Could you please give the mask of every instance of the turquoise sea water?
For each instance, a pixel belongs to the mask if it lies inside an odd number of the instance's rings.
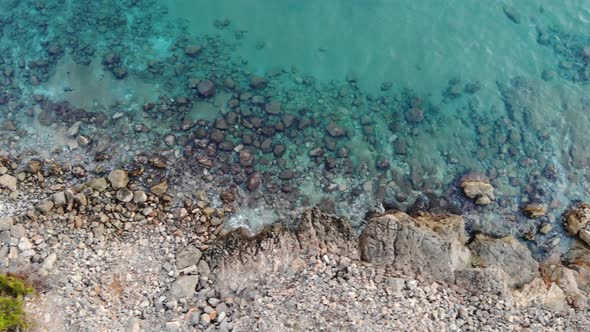
[[[544,223],[555,225],[552,234],[536,236],[531,245],[541,248],[558,245],[561,212],[573,201],[589,199],[587,172],[590,160],[588,81],[590,77],[590,3],[582,1],[375,0],[359,1],[266,0],[54,1],[33,4],[17,0],[0,2],[1,86],[0,115],[6,152],[32,148],[47,156],[59,150],[69,159],[107,168],[159,155],[168,158],[171,166],[164,175],[177,177],[177,190],[188,197],[205,188],[214,199],[216,191],[231,190],[237,193],[240,212],[227,219],[228,225],[253,228],[313,203],[352,219],[359,227],[366,212],[387,208],[461,212],[472,230],[495,235],[513,234],[530,237]],[[483,173],[495,187],[496,201],[487,207],[476,206],[458,192],[458,178],[469,172]],[[522,214],[522,206],[532,201],[548,205],[548,216],[532,221]],[[198,81],[210,80],[216,91],[199,92]],[[265,85],[251,84],[254,76],[265,77]],[[254,161],[247,161],[243,151],[249,150]],[[71,103],[66,107],[54,106],[62,100]]]

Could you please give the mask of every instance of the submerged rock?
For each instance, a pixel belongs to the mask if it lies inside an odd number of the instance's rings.
[[[111,186],[115,189],[119,189],[127,186],[127,185],[129,181],[128,174],[126,171],[122,170],[113,170],[108,176],[109,181],[111,182]]]
[[[495,199],[494,192],[494,188],[484,176],[474,173],[472,173],[465,176],[461,179],[461,186],[465,195],[479,205],[489,205]]]

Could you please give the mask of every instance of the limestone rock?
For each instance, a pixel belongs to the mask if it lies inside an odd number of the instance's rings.
[[[396,269],[424,274],[435,279],[453,282],[455,277],[454,272],[469,267],[470,254],[465,245],[467,239],[464,232],[464,220],[458,216],[432,216],[426,214],[413,218],[401,211],[371,219],[360,236],[360,243],[361,259],[371,263],[391,266]]]
[[[508,285],[511,287],[520,287],[539,276],[539,266],[538,262],[534,260],[529,249],[513,237],[509,236],[499,239],[491,238],[481,234],[476,236],[475,240],[469,246],[475,256],[475,262],[476,266],[484,267],[495,266],[501,268],[508,276]]]
[[[190,299],[194,295],[199,279],[199,277],[195,275],[191,275],[189,276],[182,276],[177,279],[171,286],[168,295],[170,299],[178,299],[185,298]]]
[[[498,294],[502,294],[508,291],[507,277],[503,270],[493,266],[492,267],[482,268],[471,268],[455,271],[455,283],[460,287],[475,293],[484,292]]]
[[[166,181],[164,181],[152,187],[151,188],[151,192],[156,195],[159,196],[160,196],[166,193],[168,189],[168,185]]]
[[[176,267],[178,270],[182,270],[188,267],[193,265],[197,265],[201,259],[202,255],[201,251],[194,246],[193,245],[189,245],[177,253],[176,258]]]
[[[523,207],[523,211],[528,217],[532,219],[536,219],[546,215],[547,213],[547,205],[540,203],[528,203]]]
[[[461,186],[465,195],[479,205],[489,205],[495,199],[493,186],[491,184],[481,181],[465,181],[461,183]]]
[[[586,203],[580,202],[567,211],[564,216],[564,226],[567,231],[570,235],[577,235],[579,231],[587,225],[590,220],[590,205]]]
[[[16,191],[17,189],[17,178],[7,174],[3,174],[5,175],[0,176],[0,188],[6,188],[12,191]]]
[[[91,180],[88,182],[88,186],[94,190],[101,192],[106,190],[108,188],[108,184],[106,180],[107,179],[100,177],[102,178],[95,178]]]
[[[110,181],[113,188],[114,190],[119,189],[127,186],[128,182],[129,182],[128,173],[124,170],[117,169],[110,172],[108,176],[109,181]]]

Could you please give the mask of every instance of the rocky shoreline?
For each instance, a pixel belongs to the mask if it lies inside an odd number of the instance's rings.
[[[80,169],[40,159],[31,159],[26,162],[4,157],[1,166],[0,254],[2,270],[28,275],[33,280],[43,280],[41,294],[27,302],[27,310],[40,331],[218,331],[297,331],[314,329],[354,331],[374,331],[408,329],[417,331],[434,330],[457,331],[480,330],[565,330],[582,331],[590,328],[587,293],[590,288],[586,261],[590,250],[583,240],[583,232],[589,221],[584,204],[574,205],[564,217],[565,227],[580,238],[564,256],[555,255],[545,261],[537,262],[527,247],[514,237],[492,237],[481,234],[468,234],[462,216],[448,214],[420,212],[411,216],[401,211],[389,211],[369,216],[360,234],[348,221],[322,212],[317,208],[305,210],[299,217],[268,226],[253,237],[246,229],[228,230],[223,221],[236,210],[229,193],[221,194],[222,206],[212,208],[206,193],[199,200],[183,202],[184,207],[175,207],[174,189],[168,187],[166,179],[143,182],[125,169],[114,169],[102,176],[79,177]],[[481,197],[468,190],[465,197],[477,200]]]

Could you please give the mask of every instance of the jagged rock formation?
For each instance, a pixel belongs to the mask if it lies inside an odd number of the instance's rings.
[[[249,283],[272,273],[285,273],[290,276],[301,271],[305,265],[301,255],[321,257],[328,255],[345,267],[352,262],[400,272],[404,275],[418,275],[426,279],[453,284],[474,292],[487,292],[495,294],[513,294],[519,303],[526,304],[533,300],[543,305],[563,311],[567,306],[566,300],[580,294],[576,286],[580,281],[570,275],[573,270],[568,269],[561,272],[569,275],[568,284],[564,283],[564,278],[556,277],[553,283],[550,278],[540,279],[539,263],[534,260],[528,248],[512,237],[496,239],[480,235],[468,246],[462,217],[453,215],[435,215],[423,213],[413,218],[404,212],[390,212],[371,218],[358,238],[346,220],[327,215],[314,208],[306,211],[291,230],[280,224],[272,225],[250,239],[240,231],[229,233],[222,241],[211,247],[205,255],[217,276],[219,285],[226,291],[239,293]]]

